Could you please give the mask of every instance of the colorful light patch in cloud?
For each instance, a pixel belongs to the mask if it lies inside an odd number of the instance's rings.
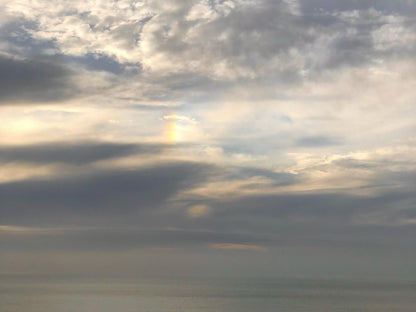
[[[177,121],[175,118],[171,118],[171,117],[176,115],[171,114],[173,115],[170,115],[164,116],[165,124],[164,135],[164,139],[166,143],[170,144],[174,144],[178,141],[179,137],[179,135]]]
[[[171,112],[162,117],[165,122],[164,133],[164,141],[170,144],[174,144],[180,141],[189,141],[192,135],[190,132],[191,128],[196,122],[195,120],[186,116],[178,115],[173,112]]]

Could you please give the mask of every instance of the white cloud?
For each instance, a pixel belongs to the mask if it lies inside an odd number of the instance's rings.
[[[396,49],[399,51],[403,49],[408,50],[414,50],[414,43],[416,40],[416,33],[414,29],[410,28],[403,23],[390,23],[382,26],[373,32],[372,35],[376,49],[383,51],[387,50]]]

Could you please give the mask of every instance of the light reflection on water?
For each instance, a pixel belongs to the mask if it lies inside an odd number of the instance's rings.
[[[313,312],[359,312],[414,312],[416,305],[416,283],[404,282],[399,283],[343,281],[291,280],[258,280],[180,279],[137,279],[133,280],[107,279],[41,278],[15,277],[1,277],[0,286],[0,312],[38,312],[42,311],[73,312],[106,312],[143,311],[147,312],[172,311],[191,311],[234,312],[263,311],[292,312],[304,311]]]

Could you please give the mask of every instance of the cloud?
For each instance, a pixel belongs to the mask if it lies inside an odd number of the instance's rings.
[[[114,74],[122,74],[125,69],[125,67],[109,56],[98,53],[87,53],[86,55],[78,57],[72,56],[65,56],[63,60],[66,63],[73,63],[90,71],[94,72],[98,72],[102,71],[107,72]]]
[[[368,4],[360,5],[351,3],[346,5],[338,1],[332,4],[327,1],[312,3],[300,2],[301,11],[309,12],[312,8],[321,8],[320,19],[301,14],[295,1],[263,1],[257,2],[236,0],[220,3],[170,1],[168,6],[158,1],[147,2],[111,1],[102,6],[90,1],[86,4],[76,1],[70,3],[70,10],[60,1],[53,7],[42,4],[8,3],[8,13],[12,16],[18,16],[30,21],[36,21],[37,25],[27,29],[33,37],[43,41],[54,41],[59,52],[76,57],[86,57],[96,55],[113,59],[119,63],[138,67],[150,78],[177,75],[178,79],[186,73],[222,81],[268,77],[291,83],[302,80],[303,73],[328,68],[335,68],[346,64],[353,66],[370,62],[378,56],[372,46],[371,31],[378,31],[392,22],[401,24],[400,20],[392,21],[387,18],[397,16],[397,12],[386,11],[387,2],[375,8]],[[341,11],[357,15],[367,15],[368,30],[352,19],[346,20],[347,13],[337,14]],[[325,18],[333,19],[330,24],[322,24]],[[383,17],[387,19],[381,25],[377,25]],[[385,37],[386,41],[397,40],[392,37]]]
[[[392,191],[386,194],[371,196],[361,196],[336,193],[321,193],[315,192],[311,194],[268,194],[250,195],[237,198],[233,198],[217,201],[219,202],[210,204],[214,209],[217,218],[232,221],[236,216],[249,218],[251,216],[253,224],[256,219],[262,222],[267,222],[267,220],[273,220],[280,223],[286,222],[315,224],[338,225],[351,225],[356,220],[360,220],[360,216],[372,215],[373,219],[370,223],[378,223],[395,225],[402,212],[409,209],[412,210],[411,203],[415,198],[411,193],[402,191],[396,192]],[[391,207],[395,202],[395,208]]]
[[[176,121],[191,123],[196,123],[196,121],[195,120],[191,118],[186,116],[182,116],[173,114],[174,115],[169,115],[163,116],[163,119],[169,121],[171,120]]]
[[[210,207],[206,205],[194,205],[188,208],[188,215],[192,218],[197,218],[202,217],[208,214],[210,210]]]
[[[77,174],[73,176],[43,180],[29,180],[0,184],[2,222],[8,223],[12,221],[20,220],[25,223],[33,221],[34,216],[43,223],[52,220],[58,221],[65,216],[69,219],[74,216],[82,218],[83,216],[97,219],[111,217],[114,213],[118,216],[135,215],[142,212],[151,212],[155,209],[167,204],[167,200],[178,192],[195,186],[202,182],[212,170],[211,166],[203,164],[187,162],[177,162],[169,164],[162,164],[158,166],[131,170],[109,170],[96,173]]]
[[[182,105],[190,102],[194,108],[201,101],[215,101],[228,95],[236,83],[254,95],[275,98],[275,94],[254,91],[268,87],[281,93],[289,86],[302,86],[302,82],[316,81],[326,74],[349,68],[360,68],[395,59],[397,53],[410,60],[414,53],[413,38],[415,23],[405,15],[412,6],[407,0],[393,6],[384,1],[380,4],[369,0],[364,3],[316,1],[312,3],[301,1],[247,1],[239,0],[223,2],[197,1],[193,2],[171,1],[166,5],[161,1],[133,2],[127,1],[109,1],[100,5],[92,1],[85,2],[73,1],[69,4],[59,1],[52,7],[40,2],[6,2],[7,22],[3,27],[7,33],[13,33],[16,38],[3,38],[8,45],[15,46],[12,52],[26,58],[29,52],[20,47],[36,47],[37,54],[61,54],[60,64],[78,67],[84,71],[82,82],[72,90],[60,88],[68,97],[75,94],[97,103],[151,106],[155,105],[169,107]],[[107,72],[107,76],[98,78],[96,72]],[[51,92],[60,98],[60,91]]]
[[[341,144],[341,140],[333,138],[324,136],[307,136],[309,137],[304,137],[299,139],[297,143],[298,147],[317,148],[324,147],[326,146],[337,145]]]
[[[76,89],[71,80],[72,75],[71,71],[55,62],[49,62],[45,60],[35,59],[19,59],[0,55],[0,103],[4,104],[13,103],[24,103],[26,104],[43,102],[60,101],[70,98],[76,95]]]
[[[331,265],[343,272],[364,272],[380,259],[388,259],[377,270],[384,274],[390,260],[398,269],[403,258],[414,259],[415,213],[415,98],[415,1],[267,0],[191,1],[173,0],[131,1],[54,1],[54,5],[40,1],[3,1],[0,5],[0,160],[2,167],[0,178],[0,245],[6,250],[16,252],[23,266],[31,266],[30,255],[42,256],[45,264],[71,264],[61,256],[93,254],[81,271],[85,272],[111,254],[119,256],[119,268],[127,261],[135,271],[140,257],[156,250],[165,250],[185,267],[213,261],[211,273],[222,268],[223,259],[234,259],[228,268],[251,268],[254,275],[268,262],[266,276],[280,268],[276,263],[286,258],[284,267],[313,271],[316,263],[321,273]],[[150,260],[166,264],[172,258],[156,256]],[[237,253],[224,250],[266,251]],[[357,264],[354,270],[343,269],[351,263]],[[136,255],[133,261],[123,253]]]
[[[260,251],[267,251],[267,248],[262,246],[257,245],[237,244],[227,243],[223,243],[221,244],[211,244],[211,247],[215,249],[228,250],[241,250]]]
[[[384,10],[388,12],[400,13],[402,14],[411,13],[412,9],[415,7],[413,1],[405,0],[399,0],[394,2],[394,3],[388,0],[363,0],[359,1],[325,0],[298,0],[301,10],[306,13],[316,13],[323,10],[326,11],[346,11],[363,10],[367,10],[373,8],[380,10]]]
[[[248,246],[248,249],[256,249],[249,246],[254,247],[259,240],[256,236],[243,233],[235,233],[216,231],[212,231],[193,229],[188,230],[174,229],[165,229],[161,228],[157,229],[147,228],[140,229],[133,227],[112,227],[108,228],[98,227],[88,227],[39,228],[34,228],[10,226],[3,226],[0,229],[0,242],[8,241],[9,245],[1,247],[9,251],[14,250],[61,250],[83,251],[90,250],[101,251],[116,251],[155,248],[194,248],[197,246],[215,244],[220,246],[223,245]],[[225,241],[232,242],[227,244],[223,243]],[[245,240],[245,245],[241,244]]]
[[[13,226],[1,225],[0,227],[0,231],[8,232],[25,233],[29,233],[34,231],[35,229],[29,227]]]
[[[54,142],[54,143],[30,145],[8,146],[0,146],[0,161],[5,162],[19,162],[45,164],[58,163],[65,163],[77,165],[85,164],[101,160],[115,158],[132,155],[147,154],[153,154],[160,153],[165,147],[161,145],[143,144],[124,144],[97,142],[70,142],[64,143]]]

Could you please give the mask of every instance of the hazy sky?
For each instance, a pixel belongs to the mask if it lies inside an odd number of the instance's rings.
[[[416,279],[416,0],[94,0],[0,0],[0,273],[47,273],[115,275],[203,275],[351,277]]]

